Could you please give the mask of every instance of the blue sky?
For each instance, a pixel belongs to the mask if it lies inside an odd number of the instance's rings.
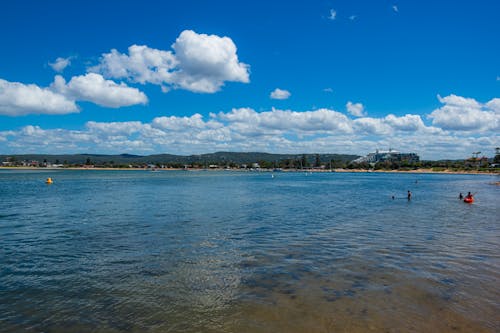
[[[376,149],[393,149],[415,152],[428,159],[469,157],[475,150],[491,157],[500,143],[500,1],[493,1],[207,1],[18,1],[2,2],[0,13],[0,122],[0,154],[23,153],[117,153],[151,154],[158,153],[193,154],[220,151],[258,151],[282,153],[350,153],[363,155]]]

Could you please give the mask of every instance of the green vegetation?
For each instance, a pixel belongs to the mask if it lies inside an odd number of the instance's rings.
[[[265,169],[291,169],[295,170],[310,169],[328,170],[333,169],[392,171],[390,170],[408,171],[422,169],[437,171],[491,172],[496,173],[500,172],[500,148],[496,148],[494,157],[489,159],[474,157],[463,160],[447,160],[410,162],[406,161],[392,161],[388,160],[376,163],[352,163],[359,156],[344,154],[275,154],[252,152],[247,153],[231,152],[220,152],[208,154],[184,156],[164,154],[144,156],[127,154],[115,155],[100,155],[86,154],[64,155],[0,155],[0,161],[5,166],[20,166],[43,167],[54,166],[66,168],[77,167],[122,168],[196,168],[202,169],[209,168],[252,169],[256,168]]]
[[[288,168],[301,169],[310,168],[311,166],[329,168],[331,164],[337,167],[344,166],[359,156],[343,154],[275,154],[252,152],[247,153],[231,152],[219,152],[215,153],[185,156],[164,154],[144,156],[127,154],[115,155],[76,154],[72,155],[0,155],[0,161],[5,161],[12,166],[27,166],[44,167],[55,164],[63,167],[82,167],[89,166],[109,168],[151,167],[180,168],[188,167],[195,168],[208,168],[213,165],[219,168],[253,168],[255,163],[261,168],[272,169],[277,168],[290,169]],[[64,161],[61,166],[58,161]]]
[[[497,173],[500,172],[500,166],[490,162],[486,159],[468,159],[466,160],[441,160],[433,161],[427,160],[411,163],[404,161],[386,161],[375,163],[351,163],[346,167],[349,169],[378,170],[384,171],[385,170],[390,171],[395,170],[404,171],[408,171],[422,169],[427,169],[438,172],[447,171],[459,172],[463,171],[468,172],[476,171]]]

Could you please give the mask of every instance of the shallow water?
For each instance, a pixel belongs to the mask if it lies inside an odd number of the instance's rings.
[[[498,186],[491,185],[499,177],[479,175],[463,175],[356,173],[275,173],[273,179],[270,173],[220,172],[75,171],[20,171],[0,171],[0,331],[7,332],[429,332],[500,332],[500,195]],[[476,202],[470,205],[457,200],[458,192],[476,192]],[[410,203],[405,197],[407,189],[414,193]],[[45,185],[46,177],[54,178],[54,185]]]

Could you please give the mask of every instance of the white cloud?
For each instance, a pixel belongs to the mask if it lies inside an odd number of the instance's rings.
[[[284,90],[277,88],[275,90],[270,93],[270,98],[275,99],[283,100],[288,99],[291,95],[291,94],[288,90]]]
[[[393,5],[392,8],[394,12],[398,13],[399,11],[398,6],[397,5]]]
[[[249,66],[238,60],[237,49],[231,38],[214,35],[199,34],[191,30],[185,30],[178,37],[172,47],[175,52],[155,49],[144,46],[133,45],[129,47],[128,54],[123,54],[114,49],[109,53],[103,55],[99,65],[89,68],[89,71],[101,73],[106,77],[110,78],[127,79],[133,82],[156,84],[162,86],[162,91],[167,92],[170,88],[187,90],[202,93],[213,93],[219,90],[227,81],[249,83]]]
[[[353,21],[357,19],[357,15],[351,15],[350,17],[349,15],[349,20]]]
[[[9,134],[9,140],[7,146],[13,149],[20,149],[26,153],[50,152],[57,153],[60,151],[65,151],[70,152],[83,147],[89,147],[95,144],[95,143],[91,135],[83,131],[75,131],[63,129],[57,129],[45,130],[38,126],[27,125],[18,131],[11,131]]]
[[[89,121],[82,130],[46,129],[36,126],[28,126],[16,131],[0,132],[0,138],[5,153],[17,152],[70,153],[81,152],[114,153],[128,152],[139,154],[161,153],[188,154],[195,154],[221,150],[240,151],[261,151],[282,153],[331,152],[363,154],[381,147],[392,147],[402,151],[417,152],[424,158],[463,158],[469,156],[471,151],[477,150],[494,153],[494,148],[500,146],[500,137],[498,131],[482,132],[444,130],[438,127],[426,125],[420,115],[408,114],[401,116],[391,114],[378,118],[373,117],[349,118],[346,114],[329,109],[321,109],[310,111],[299,111],[272,109],[268,111],[258,112],[251,108],[236,108],[226,112],[221,112],[205,117],[200,114],[185,117],[171,116],[156,117],[149,122],[132,121],[120,122],[103,122]],[[451,96],[443,99],[448,104],[477,106],[474,100]],[[482,112],[498,112],[500,99],[496,98],[483,105],[479,103]]]
[[[366,117],[367,118],[358,118],[353,121],[353,126],[356,132],[364,134],[383,135],[388,135],[392,133],[392,128],[383,119]]]
[[[49,65],[54,71],[58,72],[62,72],[65,68],[71,64],[71,57],[66,58],[58,57],[53,63],[49,63]]]
[[[325,88],[324,87],[323,92],[329,93],[333,93],[333,89],[329,87]]]
[[[425,128],[425,126],[420,116],[416,115],[407,114],[402,117],[398,117],[392,114],[390,114],[383,120],[393,128],[397,130],[406,131],[416,131]]]
[[[117,122],[100,122],[90,121],[86,123],[86,128],[92,133],[105,133],[106,135],[121,136],[128,136],[141,131],[144,127],[143,123],[139,121]]]
[[[75,101],[62,94],[53,91],[47,88],[41,88],[34,84],[26,84],[15,82],[10,82],[0,78],[0,115],[19,116],[30,114],[49,114],[56,115],[74,113],[79,111]]]
[[[337,15],[337,13],[334,9],[330,9],[330,14],[328,18],[328,19],[333,20],[335,20]]]
[[[89,68],[91,72],[100,72],[106,77],[118,79],[128,79],[134,82],[143,83],[161,84],[170,80],[172,75],[170,71],[174,69],[177,65],[177,61],[174,55],[169,51],[164,51],[150,48],[146,46],[133,45],[128,48],[128,55],[120,53],[116,49],[112,49],[110,53],[103,54],[99,65]]]
[[[88,101],[103,106],[114,108],[139,104],[145,104],[148,100],[145,94],[134,88],[129,87],[123,83],[119,84],[109,80],[105,80],[100,74],[88,73],[89,74],[73,77],[68,84],[62,76],[57,75],[50,87],[40,87],[34,84],[25,84],[17,82],[11,82],[0,79],[0,115],[15,116],[21,116],[29,114],[42,114],[59,115],[78,112],[80,111],[75,101]]]
[[[270,111],[260,113],[249,108],[234,109],[228,113],[218,113],[217,119],[228,122],[230,127],[235,125],[239,130],[243,130],[248,133],[272,134],[281,133],[311,134],[324,133],[329,131],[347,133],[351,132],[350,120],[344,114],[328,109],[321,109],[313,111],[307,111],[301,112],[286,110],[281,110],[273,109]]]
[[[346,108],[348,112],[352,115],[357,117],[361,117],[365,115],[364,108],[364,106],[360,103],[353,103],[349,101],[348,101],[346,105]]]
[[[493,98],[493,99],[486,103],[486,107],[492,110],[497,114],[499,114],[500,112],[500,98]]]
[[[61,76],[56,76],[55,80],[52,86],[54,90],[80,101],[88,101],[102,106],[114,108],[139,104],[146,104],[148,100],[145,94],[135,88],[129,87],[123,83],[118,84],[113,81],[104,79],[100,74],[90,73],[84,75],[72,77],[68,84]]]
[[[191,129],[219,128],[223,126],[216,121],[212,121],[205,122],[201,114],[195,114],[190,117],[178,117],[174,116],[166,117],[166,116],[154,118],[152,124],[153,127],[158,128],[162,130],[177,131],[185,131]]]
[[[433,111],[429,116],[435,126],[440,127],[445,130],[458,131],[478,131],[480,132],[500,130],[500,113],[498,110],[498,98],[493,99],[486,104],[482,104],[474,99],[457,96],[453,94],[445,97],[438,96],[439,101],[445,105]]]
[[[248,83],[249,79],[248,64],[240,63],[236,54],[237,48],[231,39],[227,37],[221,37],[214,35],[199,34],[190,30],[185,30],[180,35],[172,46],[176,53],[176,58],[179,62],[179,70],[174,72],[175,78],[175,84],[185,89],[198,92],[215,92],[227,81]]]

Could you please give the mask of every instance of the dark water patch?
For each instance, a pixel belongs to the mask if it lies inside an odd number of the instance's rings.
[[[445,278],[440,281],[440,282],[446,285],[452,286],[455,285],[456,281],[452,278]]]
[[[19,213],[5,214],[1,214],[0,212],[0,219],[10,218],[12,217],[16,217],[22,215]]]

